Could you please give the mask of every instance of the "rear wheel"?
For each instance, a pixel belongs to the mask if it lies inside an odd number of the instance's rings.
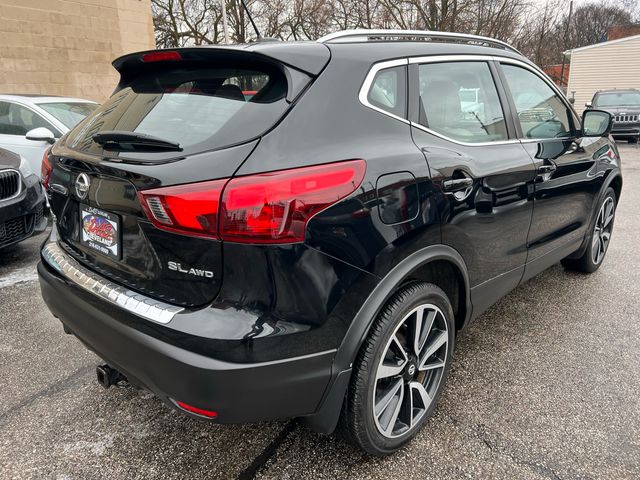
[[[628,143],[632,144],[636,144],[638,141],[638,137],[631,137],[629,138],[628,139]]]
[[[582,257],[575,259],[565,259],[561,262],[564,267],[568,269],[589,273],[596,271],[602,263],[607,252],[611,237],[615,218],[616,200],[615,192],[610,187],[605,193],[605,195],[600,205],[594,226],[591,233],[587,247]]]
[[[427,283],[415,283],[401,289],[389,302],[375,321],[354,365],[352,379],[342,417],[342,430],[350,441],[370,454],[385,455],[392,453],[412,439],[422,427],[434,410],[449,370],[454,345],[455,327],[452,307],[445,293],[435,285]]]

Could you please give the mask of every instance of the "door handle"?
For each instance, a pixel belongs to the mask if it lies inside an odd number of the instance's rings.
[[[450,179],[443,181],[443,190],[447,192],[455,192],[465,190],[473,185],[473,178],[460,178],[458,179]]]

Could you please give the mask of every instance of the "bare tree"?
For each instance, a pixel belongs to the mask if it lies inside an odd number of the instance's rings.
[[[245,0],[247,8],[258,25],[262,35],[287,40],[299,40],[314,39],[336,30],[358,28],[390,28],[452,31],[490,36],[510,42],[541,66],[561,62],[563,51],[603,40],[612,25],[625,25],[640,17],[638,10],[639,0],[606,0],[610,3],[591,3],[577,7],[570,22],[568,16],[568,0],[546,0],[541,4],[533,0]],[[169,47],[217,43],[223,40],[220,0],[151,0],[158,47]],[[241,0],[225,0],[228,13],[229,34],[233,42],[243,43],[257,39]]]
[[[218,0],[152,0],[152,10],[154,26],[156,33],[156,42],[159,47],[170,47],[218,43],[222,37],[220,25],[221,21],[221,8]]]

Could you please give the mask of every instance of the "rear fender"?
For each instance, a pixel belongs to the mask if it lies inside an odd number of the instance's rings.
[[[466,311],[463,327],[468,324],[472,314],[468,272],[464,260],[456,250],[446,245],[431,245],[415,252],[404,259],[382,279],[371,293],[356,315],[341,345],[337,350],[332,369],[332,380],[326,391],[318,412],[311,416],[302,419],[303,423],[316,432],[328,434],[334,430],[337,424],[344,399],[350,380],[353,363],[376,317],[397,289],[415,272],[429,263],[438,260],[445,260],[454,264],[461,274],[464,284]]]

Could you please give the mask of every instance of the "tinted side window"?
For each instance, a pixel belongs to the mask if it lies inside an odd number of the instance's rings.
[[[451,62],[449,63],[427,63],[419,66],[419,79],[420,97],[419,122],[434,131],[452,139],[469,143],[478,143],[504,140],[508,138],[504,114],[489,66],[486,62]]]
[[[24,136],[29,131],[35,128],[44,127],[52,131],[57,138],[61,134],[47,121],[39,115],[31,110],[20,105],[10,102],[0,102],[0,134],[4,134]]]
[[[406,117],[406,67],[402,66],[398,66],[380,70],[376,75],[369,90],[367,98],[370,104],[402,118]]]
[[[504,73],[516,107],[517,115],[524,137],[537,139],[569,137],[573,135],[567,107],[561,99],[543,79],[526,69],[514,65],[503,64],[502,69]]]

